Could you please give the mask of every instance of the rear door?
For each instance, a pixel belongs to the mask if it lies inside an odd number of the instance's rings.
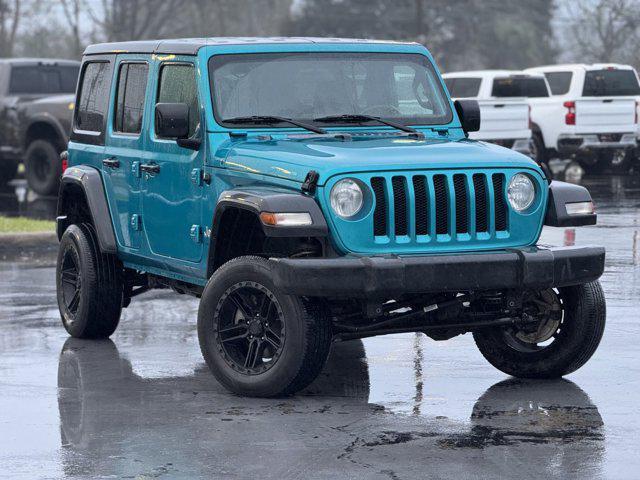
[[[636,128],[635,120],[636,112],[636,96],[640,95],[640,88],[637,77],[634,71],[630,69],[607,68],[599,70],[586,70],[582,92],[583,97],[576,101],[576,131],[587,133],[620,133],[633,132]]]
[[[200,262],[203,253],[201,220],[202,210],[202,187],[199,182],[204,156],[204,147],[197,151],[179,146],[174,138],[162,138],[156,134],[154,121],[151,117],[148,122],[149,130],[146,156],[142,165],[143,211],[143,227],[152,257],[168,257],[189,262]],[[186,103],[190,109],[190,136],[200,135],[201,112],[196,79],[195,57],[185,56],[172,56],[171,61],[156,62],[153,74],[156,82],[154,103]]]
[[[116,71],[114,81],[115,89],[111,102],[110,115],[108,121],[105,156],[102,161],[102,171],[117,237],[123,246],[137,250],[140,246],[141,217],[140,194],[140,166],[145,148],[145,136],[141,134],[144,117],[149,114],[144,107],[149,81],[149,64],[144,56],[128,55],[118,55],[116,63]]]

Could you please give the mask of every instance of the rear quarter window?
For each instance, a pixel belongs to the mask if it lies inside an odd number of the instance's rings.
[[[85,65],[79,92],[79,98],[76,107],[75,129],[83,131],[96,132],[103,133],[107,111],[109,98],[111,78],[111,65],[107,62],[92,62]]]
[[[640,95],[640,87],[637,76],[633,70],[626,70],[609,69],[605,70],[594,70],[585,72],[585,80],[583,90],[583,96],[635,96]]]
[[[492,93],[492,97],[529,97],[536,98],[549,96],[548,88],[544,78],[540,77],[517,77],[513,76],[511,77],[495,78],[493,82]]]
[[[546,72],[545,76],[551,90],[552,95],[563,95],[568,93],[569,91],[572,78],[572,72]]]
[[[455,77],[445,78],[445,83],[451,96],[455,98],[463,98],[476,97],[478,96],[481,83],[481,78]]]

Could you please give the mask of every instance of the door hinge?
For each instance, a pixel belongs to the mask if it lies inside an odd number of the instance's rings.
[[[190,236],[195,243],[202,243],[202,229],[200,225],[192,225],[190,229]]]
[[[141,230],[142,221],[141,220],[141,216],[137,214],[134,214],[131,216],[130,223],[133,230],[137,231]]]
[[[141,176],[140,163],[139,161],[133,161],[131,165],[131,174],[135,177],[139,178]]]
[[[211,179],[211,175],[200,168],[196,168],[191,171],[191,181],[197,186],[201,186],[205,183],[210,184]]]

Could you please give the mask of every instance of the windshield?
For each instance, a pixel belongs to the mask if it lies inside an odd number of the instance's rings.
[[[306,53],[295,53],[214,55],[209,62],[211,87],[216,120],[223,126],[234,126],[227,119],[255,116],[277,116],[309,122],[322,117],[349,115],[368,115],[391,119],[406,125],[429,125],[450,123],[452,115],[448,99],[442,88],[439,78],[427,57],[417,54],[400,54],[351,52],[333,53]],[[323,123],[341,125],[354,121],[334,119]],[[260,126],[260,121],[250,126]]]
[[[492,93],[492,97],[548,97],[549,93],[545,79],[541,77],[509,76],[511,77],[495,78],[493,82]]]
[[[633,96],[640,95],[640,87],[635,72],[627,69],[621,70],[611,69],[605,70],[594,70],[586,72],[583,91],[583,96]]]

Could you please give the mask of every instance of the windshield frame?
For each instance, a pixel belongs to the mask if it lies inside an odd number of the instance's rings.
[[[242,55],[259,56],[324,55],[338,55],[342,54],[349,55],[357,54],[362,56],[369,55],[409,56],[418,57],[426,69],[430,70],[434,77],[434,85],[441,97],[445,108],[444,119],[439,119],[435,122],[406,123],[410,126],[431,128],[435,126],[443,126],[452,124],[458,118],[454,115],[452,101],[445,87],[441,74],[430,57],[421,51],[397,51],[341,50],[323,50],[294,50],[223,52],[217,52],[207,58],[207,66],[209,93],[214,119],[218,126],[230,130],[263,130],[268,129],[291,130],[292,126],[284,123],[278,124],[236,124],[223,121],[219,113],[216,103],[216,90],[214,84],[214,72],[220,59],[224,57],[236,57]],[[317,124],[323,128],[362,129],[369,129],[375,127],[392,128],[381,122],[372,122],[355,123],[347,121]],[[291,119],[313,123],[313,119],[293,117]],[[395,117],[389,117],[390,120],[403,123],[403,118]]]

